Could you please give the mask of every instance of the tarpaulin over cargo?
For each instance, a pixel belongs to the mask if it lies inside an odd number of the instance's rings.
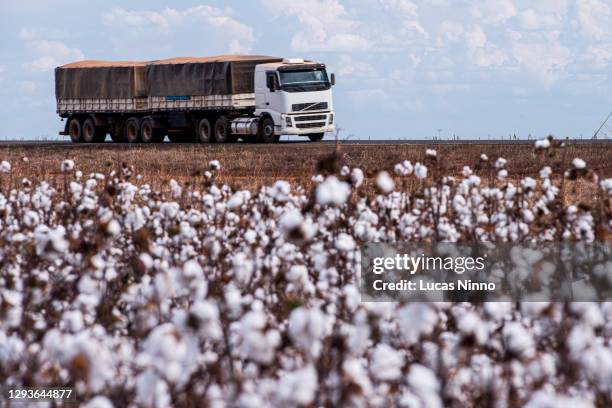
[[[273,57],[248,55],[226,55],[222,56],[201,58],[176,58],[165,60],[153,61],[146,65],[147,91],[148,96],[208,95],[215,95],[249,93],[254,93],[254,74],[255,66],[259,64],[282,61],[282,59]]]
[[[145,62],[136,62],[82,61],[69,64],[56,68],[55,72],[56,88],[56,98],[128,98],[152,96],[213,95],[222,95],[254,92],[254,71],[257,64],[282,61],[282,59],[273,57],[248,55],[223,55],[214,57],[196,58],[187,57]]]
[[[81,61],[62,66],[55,69],[55,75],[56,97],[72,99],[87,98],[130,98],[146,96],[145,73],[145,62],[135,62],[129,61],[119,62],[97,61]]]

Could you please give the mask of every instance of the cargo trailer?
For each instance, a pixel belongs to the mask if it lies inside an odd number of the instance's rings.
[[[334,118],[331,89],[335,82],[334,74],[328,74],[324,64],[314,61],[253,55],[224,55],[212,57],[188,57],[149,61],[80,61],[55,68],[57,112],[67,122],[60,134],[69,136],[73,142],[103,142],[108,134],[114,142],[143,143],[162,142],[166,136],[173,142],[227,143],[242,139],[269,143],[278,141],[281,135],[305,136],[314,141],[322,140],[324,133],[334,131]]]

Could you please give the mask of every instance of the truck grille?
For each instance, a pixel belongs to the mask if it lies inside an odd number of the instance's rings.
[[[327,118],[327,115],[311,115],[307,116],[295,116],[294,118],[295,122],[314,121],[319,121],[323,120],[324,122]]]
[[[292,109],[294,112],[301,111],[320,110],[324,110],[328,109],[328,103],[326,102],[321,102],[317,103],[304,103],[294,104],[292,105]]]
[[[325,126],[325,122],[310,122],[308,123],[296,123],[296,127],[301,129],[308,128],[316,128],[323,127]]]

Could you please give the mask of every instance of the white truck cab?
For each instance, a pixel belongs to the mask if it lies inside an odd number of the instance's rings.
[[[328,75],[324,64],[300,59],[283,59],[282,62],[260,64],[255,67],[255,99],[256,105],[254,114],[259,117],[269,116],[273,122],[273,132],[275,136],[286,135],[298,135],[307,136],[312,140],[321,140],[325,132],[332,132],[334,128],[334,117],[331,88],[335,81],[334,74]]]

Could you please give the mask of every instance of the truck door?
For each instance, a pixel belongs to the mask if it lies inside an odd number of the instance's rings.
[[[266,109],[267,96],[268,92],[266,82],[266,73],[262,71],[256,71],[255,84],[255,99],[256,109]]]

